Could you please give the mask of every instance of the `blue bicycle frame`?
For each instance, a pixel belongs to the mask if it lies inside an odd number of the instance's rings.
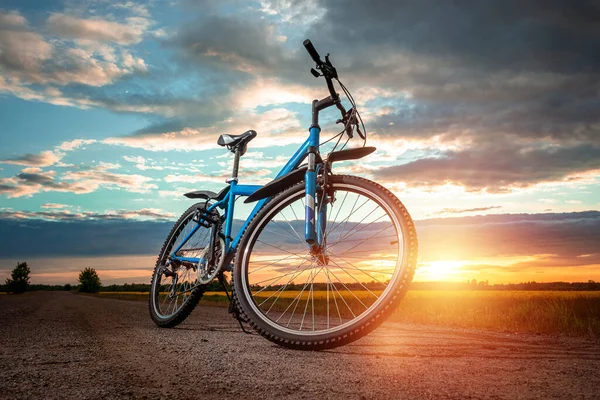
[[[295,153],[278,174],[276,178],[280,177],[296,169],[308,154],[308,169],[305,175],[305,238],[308,245],[312,247],[321,243],[323,239],[322,234],[324,227],[326,212],[326,207],[321,207],[322,211],[318,214],[318,233],[315,229],[315,209],[316,179],[317,174],[315,160],[320,142],[320,127],[314,123],[309,130],[309,137]],[[226,259],[231,260],[243,234],[250,222],[270,198],[261,199],[257,203],[234,239],[231,238],[235,203],[236,196],[249,196],[263,186],[256,185],[246,185],[238,184],[236,179],[231,179],[230,184],[230,189],[223,199],[210,205],[207,210],[209,212],[217,208],[222,209],[225,220],[224,230]],[[202,225],[197,224],[179,246],[172,253],[169,259],[192,263],[199,263],[204,259],[178,256],[175,255]],[[229,265],[224,267],[229,270]]]

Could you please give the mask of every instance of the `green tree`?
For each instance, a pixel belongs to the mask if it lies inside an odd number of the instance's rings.
[[[87,293],[97,293],[100,289],[101,285],[101,281],[95,269],[88,267],[81,271],[79,275],[79,280],[80,284],[79,291]]]
[[[28,289],[30,280],[29,275],[31,271],[26,262],[21,263],[17,263],[17,266],[13,270],[11,274],[11,278],[6,280],[6,288],[7,292],[14,293],[23,293]]]

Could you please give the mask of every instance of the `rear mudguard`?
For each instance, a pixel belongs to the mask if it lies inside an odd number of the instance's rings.
[[[186,193],[184,195],[185,197],[195,199],[213,200],[220,201],[226,196],[230,189],[230,186],[226,186],[218,193],[206,190],[202,190]]]

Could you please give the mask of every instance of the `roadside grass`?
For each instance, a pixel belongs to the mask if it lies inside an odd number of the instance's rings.
[[[509,332],[545,333],[557,333],[571,335],[588,335],[594,337],[600,336],[600,291],[410,291],[390,319],[394,321],[419,324],[429,324],[462,328],[477,328],[497,330]]]
[[[600,291],[502,291],[414,290],[409,292],[389,319],[396,322],[443,326],[462,328],[478,328],[509,332],[516,332],[600,336]],[[308,293],[302,293],[301,297],[297,291],[273,292],[265,291],[255,298],[258,304],[264,301],[263,307],[269,307],[277,297],[274,309],[285,310],[292,302],[307,301]],[[379,292],[355,291],[354,295],[346,293],[343,300],[339,295],[335,297],[342,317],[349,318],[350,308],[356,311],[364,308],[361,303],[368,305],[375,300],[374,294]],[[129,300],[148,300],[148,293],[136,292],[101,292],[96,296]],[[315,314],[327,314],[327,291],[314,291]],[[226,306],[228,302],[224,292],[206,292],[202,300],[218,306]],[[330,293],[330,313],[337,313]]]

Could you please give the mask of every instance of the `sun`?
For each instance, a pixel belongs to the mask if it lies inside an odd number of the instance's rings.
[[[459,281],[464,278],[462,268],[469,263],[463,260],[438,260],[434,261],[425,261],[420,263],[417,269],[415,280],[426,281]]]

